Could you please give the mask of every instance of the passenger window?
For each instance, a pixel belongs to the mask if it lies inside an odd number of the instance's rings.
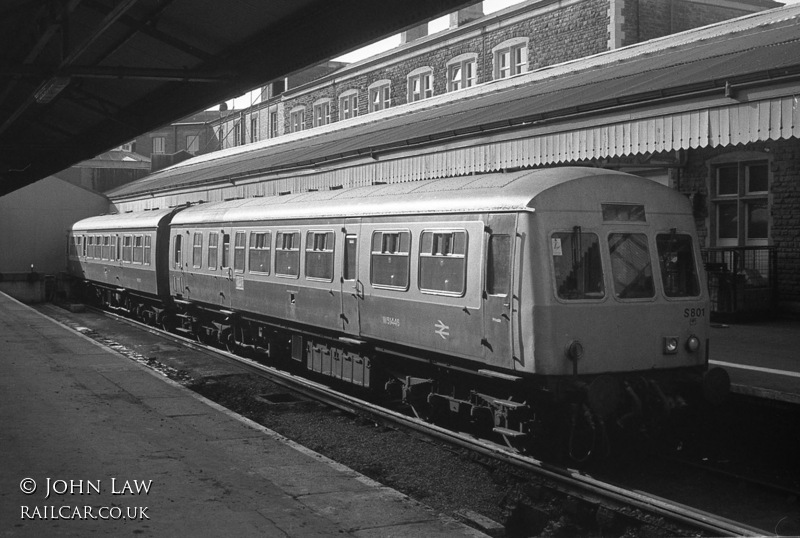
[[[134,239],[133,262],[139,264],[143,264],[143,236],[137,234]]]
[[[147,234],[144,238],[144,265],[151,265],[151,236]]]
[[[110,260],[110,236],[103,236],[103,240],[101,256],[104,260]]]
[[[208,257],[208,265],[209,269],[214,269],[214,270],[218,268],[218,238],[219,234],[216,232],[209,232]]]
[[[203,234],[199,232],[195,232],[193,236],[192,266],[195,268],[199,268],[202,267]]]
[[[465,231],[447,231],[443,232],[425,231],[421,235],[419,266],[419,285],[421,290],[431,292],[460,296],[464,294],[466,283],[466,259],[467,235]]]
[[[357,269],[357,236],[353,235],[347,235],[345,238],[344,261],[343,266],[343,279],[350,281],[355,280]]]
[[[117,241],[117,237],[118,236],[114,235],[110,237],[111,244],[110,242],[110,252],[109,259],[113,260],[117,260],[119,256],[118,255]]]
[[[276,244],[275,271],[276,275],[299,278],[300,250],[300,232],[279,232],[276,236]]]
[[[305,260],[305,272],[307,278],[332,281],[333,277],[334,241],[334,236],[333,232],[307,232]]]
[[[181,268],[182,258],[182,236],[180,233],[175,236],[174,253],[174,266],[177,270]],[[130,235],[125,238],[130,240]]]
[[[509,291],[511,263],[511,237],[508,235],[492,235],[489,239],[487,262],[486,291],[488,295],[507,295]]]
[[[618,233],[609,235],[609,248],[615,296],[622,299],[651,298],[655,295],[653,276],[647,236],[642,234]]]
[[[665,295],[669,297],[695,297],[700,295],[700,288],[693,251],[691,236],[673,232],[669,234],[658,234],[656,239],[662,282]]]
[[[234,243],[234,272],[244,273],[245,268],[246,232],[236,232]]]
[[[269,268],[271,244],[271,235],[266,232],[251,232],[250,237],[249,268],[250,272],[269,274]]]
[[[230,268],[230,234],[222,234],[222,257],[221,268]]]
[[[87,253],[86,257],[89,258],[93,258],[94,252],[94,246],[93,248],[94,241],[94,237],[92,236],[88,236],[87,239]]]
[[[371,283],[379,287],[383,286],[398,289],[408,289],[410,254],[410,233],[406,231],[400,232],[375,232],[372,239],[371,260]]]
[[[600,256],[599,241],[597,235],[593,233],[584,233],[577,226],[572,232],[554,233],[551,237],[551,252],[554,265],[557,293],[559,298],[569,300],[600,299],[604,297],[604,289],[602,265]]]
[[[129,263],[132,261],[132,249],[133,241],[132,236],[126,235],[123,239],[123,261]]]

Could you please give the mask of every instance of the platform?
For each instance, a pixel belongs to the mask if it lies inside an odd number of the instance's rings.
[[[189,536],[374,537],[401,536],[481,536],[485,535],[294,443],[211,402],[42,315],[0,293],[0,448],[4,459],[0,471],[0,536],[81,536],[94,535]]]
[[[800,404],[800,320],[789,320],[735,324],[713,324],[710,336],[710,361],[712,365],[723,367],[730,375],[733,392],[768,399]]]

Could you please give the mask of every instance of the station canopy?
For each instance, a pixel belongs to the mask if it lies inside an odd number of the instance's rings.
[[[476,0],[287,0],[260,2],[243,0],[4,0],[0,5],[0,191],[2,195],[132,140],[136,136],[244,93],[270,81],[436,17],[473,4]]]

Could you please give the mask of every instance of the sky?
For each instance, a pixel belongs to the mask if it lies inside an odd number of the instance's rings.
[[[353,63],[393,48],[400,45],[400,35],[397,34],[333,59],[335,60]],[[246,108],[260,101],[260,97],[260,88],[228,102],[229,108],[238,109]],[[489,14],[506,8],[512,5],[520,3],[525,0],[484,0],[483,5],[484,14]],[[449,14],[429,22],[429,34],[433,34],[447,29],[449,24]],[[800,3],[800,0],[776,0],[787,5]],[[217,110],[216,106],[209,110]]]

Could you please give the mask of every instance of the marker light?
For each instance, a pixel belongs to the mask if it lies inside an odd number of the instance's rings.
[[[688,339],[686,343],[686,349],[690,352],[696,352],[700,346],[700,342],[699,338],[692,334]]]
[[[678,337],[669,336],[664,338],[663,349],[663,354],[676,354],[678,349],[679,342]]]

